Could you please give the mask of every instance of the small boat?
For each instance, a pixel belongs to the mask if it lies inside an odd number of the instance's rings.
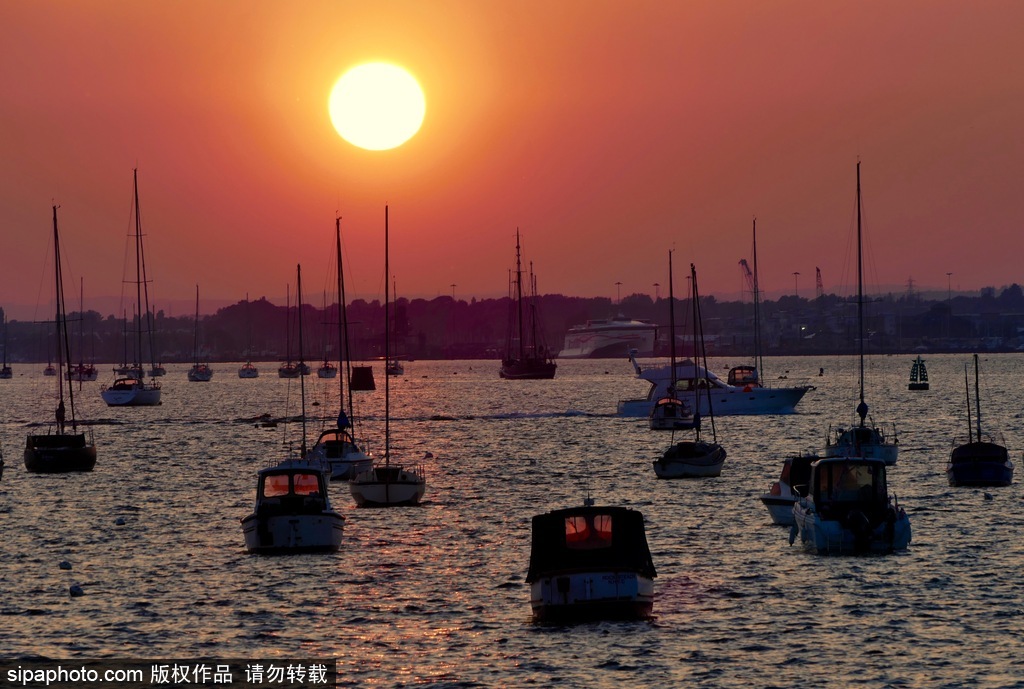
[[[291,358],[291,343],[290,290],[290,286],[286,286],[286,361],[278,367],[278,377],[290,379],[300,377],[302,373],[298,365]]]
[[[390,437],[390,376],[385,375],[385,405],[384,409],[385,425],[384,452],[383,462],[353,475],[349,482],[350,491],[357,505],[361,507],[382,507],[418,505],[425,493],[426,487],[425,473],[422,467],[391,464]],[[389,244],[388,209],[386,205],[385,210],[385,275],[389,274]],[[385,324],[390,323],[389,307],[390,303],[386,280],[385,282]],[[385,327],[385,361],[390,355],[390,327]]]
[[[404,366],[401,362],[393,358],[387,360],[385,364],[385,369],[386,375],[393,376],[397,376],[404,375],[405,371]]]
[[[639,511],[619,506],[596,507],[589,497],[581,506],[552,511],[532,517],[532,536],[529,566],[526,581],[530,586],[531,606],[534,619],[545,622],[571,622],[601,619],[642,619],[650,617],[653,609],[655,568],[646,538],[643,514]]]
[[[27,436],[24,460],[26,470],[35,473],[59,473],[92,471],[98,458],[91,428],[88,435],[78,432],[73,387],[63,376],[55,375],[57,405],[55,413],[55,423],[46,434],[31,434]],[[56,312],[56,325],[57,359],[61,369],[70,363],[70,351],[68,347],[66,313],[63,291],[61,260],[57,220],[57,206],[53,205],[53,216]]]
[[[807,495],[810,480],[811,464],[821,458],[817,454],[807,452],[785,457],[779,479],[771,483],[767,492],[761,495],[760,499],[767,509],[774,524],[790,526],[794,525],[793,506],[798,499]]]
[[[911,540],[911,528],[909,518],[903,509],[888,493],[885,462],[880,459],[857,457],[826,457],[812,463],[808,495],[797,500],[793,507],[794,524],[790,532],[790,544],[798,537],[804,546],[821,554],[851,554],[886,553],[907,548]]]
[[[160,384],[153,380],[147,384],[143,379],[143,369],[141,363],[143,330],[150,334],[150,354],[153,354],[151,314],[148,299],[148,289],[142,290],[148,279],[145,269],[137,177],[137,168],[133,173],[133,189],[134,231],[136,266],[135,284],[136,288],[136,303],[139,307],[136,312],[135,345],[136,360],[132,366],[126,367],[112,383],[101,390],[101,397],[108,406],[151,406],[160,405],[162,401],[162,392]],[[155,368],[155,362],[151,362],[151,366]]]
[[[371,391],[376,389],[372,366],[361,365],[353,365],[351,369],[350,380],[350,389],[357,391]]]
[[[267,554],[287,554],[309,552],[330,552],[339,550],[342,541],[345,518],[332,508],[329,500],[327,477],[322,464],[308,460],[306,445],[305,381],[300,382],[302,437],[299,458],[288,458],[278,464],[259,471],[255,506],[253,512],[241,520],[247,550],[254,553]],[[297,267],[299,301],[301,305],[301,268]],[[301,310],[299,334],[301,350]]]
[[[965,365],[965,382],[967,405],[968,436],[955,438],[946,470],[949,486],[989,486],[998,487],[1012,485],[1014,465],[1010,458],[1001,433],[982,432],[981,421],[978,364],[978,355],[974,354],[975,378],[975,421],[976,427],[972,428],[969,385],[967,381],[967,371]]]
[[[250,304],[248,294],[246,294],[246,307],[247,331],[247,361],[238,370],[238,377],[242,379],[252,379],[259,377],[259,369],[251,362],[252,346]]]
[[[257,378],[259,375],[259,369],[250,361],[248,361],[240,367],[238,371],[238,377],[245,379]]]
[[[48,377],[57,375],[57,368],[50,362],[43,370],[43,375]]]
[[[727,454],[723,447],[717,442],[713,405],[709,385],[700,386],[694,397],[695,403],[690,428],[693,432],[693,438],[674,443],[653,464],[656,477],[664,479],[710,477],[719,476]],[[694,332],[694,360],[702,360],[706,370],[707,364],[700,313],[696,269],[691,263],[691,280]],[[710,442],[701,437],[701,408],[706,405],[711,426],[712,438]]]
[[[188,372],[187,376],[189,381],[194,382],[207,382],[211,380],[213,376],[213,371],[209,364],[200,361],[199,313],[199,286],[196,284],[196,303],[194,337],[194,363]]]
[[[317,374],[320,379],[332,379],[336,377],[338,372],[338,367],[326,360],[317,368]]]
[[[67,372],[68,380],[75,381],[95,381],[98,376],[98,371],[93,364],[80,363],[71,366]]]
[[[649,426],[651,430],[682,430],[694,428],[695,424],[695,419],[692,408],[676,395],[676,384],[674,380],[667,390],[669,394],[657,401],[650,411]],[[670,370],[676,371],[676,335],[672,259],[672,250],[669,254],[669,312]]]
[[[889,432],[885,427],[876,424],[868,415],[869,408],[865,400],[864,354],[863,275],[862,243],[861,239],[862,213],[860,174],[860,162],[856,168],[857,183],[856,188],[857,222],[858,294],[859,390],[860,401],[855,410],[860,420],[850,427],[829,427],[824,452],[825,457],[859,457],[880,459],[888,465],[894,465],[898,458],[899,444],[894,424]]]
[[[510,313],[507,331],[505,352],[499,371],[500,378],[514,380],[532,380],[551,379],[555,376],[557,365],[548,354],[547,349],[541,341],[541,333],[539,329],[537,309],[536,278],[532,275],[532,262],[531,266],[530,287],[525,296],[522,283],[523,277],[520,249],[520,236],[517,228],[516,237],[516,267],[514,285],[510,284]]]
[[[929,390],[928,374],[924,362],[921,356],[917,356],[912,365],[910,375],[908,386],[908,390],[914,391],[921,390]]]
[[[348,387],[347,397],[344,382],[345,377],[339,378],[339,403],[340,409],[335,428],[324,429],[310,451],[308,457],[312,460],[328,467],[330,480],[348,480],[353,476],[371,469],[373,465],[372,458],[360,449],[354,438],[353,431],[354,407],[351,383]],[[347,371],[351,369],[351,363],[347,355],[350,350],[347,315],[344,286],[339,217],[336,221],[336,246],[337,288],[339,308],[338,329],[338,341],[346,354],[344,362]]]
[[[68,380],[80,382],[95,381],[98,376],[98,371],[93,363],[84,363],[84,279],[80,278],[80,297],[79,324],[78,331],[79,337],[78,354],[79,356],[78,363],[71,365],[66,375]]]

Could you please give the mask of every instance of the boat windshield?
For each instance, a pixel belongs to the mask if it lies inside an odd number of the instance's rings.
[[[820,495],[827,495],[831,501],[842,502],[872,502],[878,500],[884,501],[887,499],[885,481],[880,475],[880,467],[866,464],[841,464],[828,467],[829,471],[818,472],[818,489]]]
[[[273,474],[265,477],[263,489],[263,496],[269,498],[283,496],[290,494],[302,496],[318,495],[320,491],[318,476],[314,473],[303,473],[290,474]]]
[[[582,550],[588,550],[612,547],[612,516],[605,514],[596,514],[594,515],[577,515],[565,517],[565,526],[566,546],[571,549]]]

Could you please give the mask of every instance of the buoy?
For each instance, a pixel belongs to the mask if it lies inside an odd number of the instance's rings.
[[[427,451],[424,454],[424,459],[431,458],[433,458],[433,454],[431,452]]]
[[[122,517],[118,517],[115,521],[115,525],[121,526],[126,524],[126,520]]]
[[[84,589],[80,585],[74,584],[69,589],[69,593],[71,597],[79,597],[84,595]]]
[[[60,562],[58,566],[62,570],[71,570],[72,568],[72,564],[65,560]]]

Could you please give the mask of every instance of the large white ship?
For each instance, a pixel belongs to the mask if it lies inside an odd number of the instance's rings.
[[[658,326],[649,320],[636,320],[621,315],[608,319],[587,320],[586,324],[572,326],[566,333],[564,346],[557,358],[603,358],[628,357],[630,350],[636,350],[641,357],[650,357],[654,355],[655,340]]]

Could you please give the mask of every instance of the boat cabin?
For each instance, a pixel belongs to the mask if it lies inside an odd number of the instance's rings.
[[[794,494],[806,497],[810,483],[812,463],[821,458],[816,455],[808,454],[803,454],[785,458],[779,481],[789,486]]]
[[[760,383],[759,374],[755,366],[749,365],[738,365],[729,370],[727,378],[727,383],[732,386],[739,387],[744,387],[748,386],[755,387],[760,387]]]
[[[636,572],[652,579],[656,574],[646,537],[642,512],[627,508],[610,506],[603,507],[583,506],[559,510],[532,517],[532,542],[529,568],[526,581],[530,583],[555,574],[591,571],[623,570]]]
[[[338,428],[333,428],[322,431],[315,445],[324,447],[324,457],[327,459],[340,459],[354,453],[359,453],[360,449],[356,444],[351,434],[346,430]]]
[[[852,512],[859,511],[871,521],[883,518],[889,510],[889,502],[885,464],[883,460],[862,458],[828,458],[813,462],[811,470],[810,491],[816,509],[823,519],[841,520]]]
[[[256,515],[260,517],[278,514],[307,514],[318,513],[331,509],[328,503],[326,482],[322,472],[309,465],[301,468],[295,467],[277,467],[263,470],[260,474],[256,502]]]

